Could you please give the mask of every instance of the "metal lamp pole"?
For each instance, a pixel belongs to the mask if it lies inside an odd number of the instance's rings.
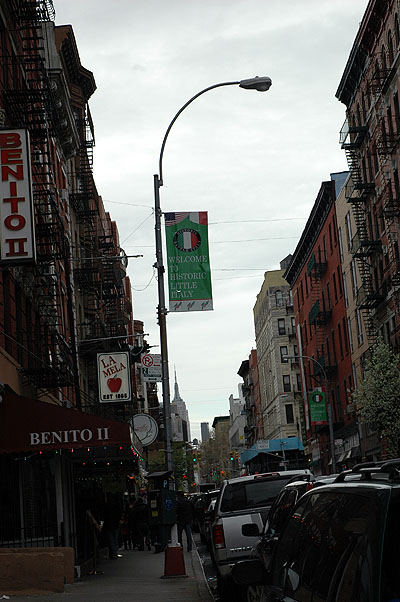
[[[154,175],[154,191],[155,231],[156,262],[154,265],[157,271],[158,283],[158,306],[157,311],[160,330],[161,363],[162,371],[162,391],[164,420],[166,443],[165,449],[166,459],[166,467],[168,471],[173,471],[172,434],[170,398],[168,354],[166,320],[167,310],[165,303],[164,274],[165,270],[163,262],[161,226],[160,189],[163,185],[163,180],[162,163],[166,142],[170,131],[177,118],[194,100],[206,92],[218,87],[233,85],[237,85],[245,89],[253,89],[259,91],[267,91],[270,87],[272,83],[270,78],[262,76],[249,79],[220,83],[211,86],[204,89],[195,95],[182,106],[171,121],[166,131],[161,147],[159,159],[159,174]]]
[[[328,420],[329,434],[330,444],[332,463],[332,470],[334,474],[336,471],[336,464],[335,453],[334,438],[333,425],[332,414],[332,410],[328,395],[328,381],[326,372],[324,368],[321,363],[310,356],[301,354],[294,356],[285,356],[285,358],[290,359],[304,358],[309,360],[313,362],[319,366],[323,374],[324,378],[326,392],[327,406]]]

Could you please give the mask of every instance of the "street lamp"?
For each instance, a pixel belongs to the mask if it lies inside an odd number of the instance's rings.
[[[284,358],[289,360],[292,359],[304,358],[309,360],[313,362],[318,365],[322,372],[324,377],[327,405],[328,420],[329,434],[330,444],[332,463],[332,470],[334,474],[336,471],[336,465],[335,452],[334,437],[332,415],[332,410],[328,395],[328,381],[326,372],[322,364],[311,356],[301,354],[299,355],[285,355]]]
[[[162,371],[162,390],[166,445],[166,469],[173,472],[172,437],[169,379],[168,352],[166,322],[167,310],[165,306],[164,274],[165,270],[163,262],[162,247],[160,198],[159,190],[163,184],[162,162],[166,143],[169,133],[173,125],[181,113],[197,98],[206,92],[215,88],[224,86],[235,85],[248,90],[267,91],[270,87],[272,83],[271,78],[262,76],[243,80],[219,83],[206,88],[201,91],[188,100],[179,110],[170,123],[166,131],[161,147],[159,159],[159,174],[154,175],[154,197],[156,262],[154,265],[157,271],[158,283],[158,306],[157,311],[160,330],[161,363]]]

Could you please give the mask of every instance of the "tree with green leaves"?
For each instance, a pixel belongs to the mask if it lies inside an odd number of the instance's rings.
[[[357,410],[363,421],[369,423],[374,430],[384,439],[384,448],[388,457],[400,457],[400,373],[399,368],[400,356],[394,352],[381,338],[373,349],[370,359],[366,363],[363,381],[359,383],[358,387],[352,394],[352,400],[357,405]]]
[[[190,456],[186,453],[187,451],[185,442],[172,442],[173,454],[173,459],[175,480],[177,489],[182,488],[185,474],[187,476],[187,480],[190,484],[193,477],[193,468],[191,465],[191,454]],[[148,465],[148,472],[162,471],[166,469],[165,464],[165,454],[164,450],[156,450],[149,452]]]

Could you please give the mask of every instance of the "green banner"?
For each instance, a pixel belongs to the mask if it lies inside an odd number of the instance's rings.
[[[315,390],[309,393],[310,417],[312,425],[322,425],[327,424],[326,392],[319,390]]]
[[[169,295],[169,312],[175,312],[200,311],[213,310],[213,305],[208,240],[208,219],[207,212],[175,212],[173,213],[165,213],[165,225],[167,256]]]

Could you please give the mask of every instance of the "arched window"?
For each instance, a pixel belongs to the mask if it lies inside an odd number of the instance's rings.
[[[395,18],[395,41],[396,47],[398,47],[400,42],[400,31],[398,15],[396,13]]]
[[[388,36],[388,45],[389,61],[390,65],[392,65],[394,60],[394,53],[393,42],[392,33],[389,29]]]
[[[361,99],[362,105],[362,111],[364,122],[366,121],[367,110],[366,109],[366,98],[365,91],[362,91],[362,95]]]
[[[384,45],[382,45],[381,52],[381,66],[384,72],[382,75],[385,77],[385,73],[387,70],[387,63],[386,50]]]
[[[357,124],[359,127],[362,126],[362,121],[360,105],[358,103],[357,106]]]

